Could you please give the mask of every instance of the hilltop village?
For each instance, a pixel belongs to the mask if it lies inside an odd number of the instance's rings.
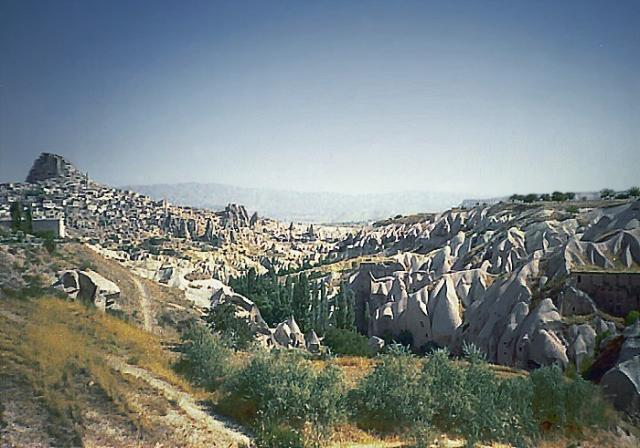
[[[192,269],[225,282],[233,275],[252,266],[261,271],[270,268],[293,270],[317,262],[331,251],[353,229],[334,226],[318,226],[289,223],[285,224],[266,218],[261,218],[255,211],[250,217],[243,205],[229,204],[224,210],[216,211],[174,206],[164,201],[154,201],[138,193],[120,190],[95,183],[59,155],[44,153],[34,164],[25,183],[0,184],[0,222],[10,223],[10,204],[18,203],[32,211],[34,221],[61,222],[55,227],[57,236],[65,235],[117,255],[122,260],[141,262],[146,259],[164,260],[163,255],[180,260],[192,260]]]

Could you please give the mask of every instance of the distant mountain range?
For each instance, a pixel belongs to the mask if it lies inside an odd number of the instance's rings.
[[[399,214],[442,211],[460,204],[465,196],[460,194],[436,192],[418,192],[414,191],[378,194],[346,194],[322,192],[317,193],[267,189],[248,188],[212,183],[181,183],[175,184],[131,185],[119,187],[149,196],[157,200],[166,199],[172,204],[219,210],[229,203],[243,204],[250,211],[257,211],[259,215],[286,221],[317,223],[363,222],[385,218]]]

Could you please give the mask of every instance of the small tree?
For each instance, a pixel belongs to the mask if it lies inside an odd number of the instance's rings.
[[[208,323],[212,330],[218,333],[227,340],[230,345],[236,349],[244,349],[248,347],[253,340],[253,334],[250,326],[246,319],[236,316],[236,309],[234,305],[225,301],[211,308],[205,317],[205,321]]]
[[[616,193],[614,190],[607,188],[605,188],[600,191],[600,198],[604,199],[608,199],[614,197]]]
[[[328,301],[326,284],[322,281],[320,292],[320,302],[319,319],[317,333],[323,335],[326,333],[328,324],[329,316],[329,308]]]
[[[227,371],[228,359],[230,355],[230,351],[224,344],[217,335],[212,335],[206,327],[196,324],[191,324],[181,336],[182,343],[180,349],[182,353],[181,367],[193,382],[208,388],[212,388],[219,384],[222,378]]]
[[[13,202],[10,206],[11,226],[12,231],[22,230],[22,207],[20,202]]]
[[[640,197],[640,187],[635,186],[630,188],[629,188],[628,192],[629,196],[633,197],[635,198]]]
[[[524,200],[524,196],[519,194],[514,194],[510,196],[509,199],[512,202],[520,202]]]
[[[56,243],[52,233],[50,232],[46,232],[43,237],[43,245],[49,254],[53,254],[56,250]]]
[[[33,226],[32,211],[30,206],[26,209],[24,221],[22,225],[22,228],[25,233],[33,234]]]

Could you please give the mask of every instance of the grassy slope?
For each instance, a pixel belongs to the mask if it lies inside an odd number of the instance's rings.
[[[154,378],[167,384],[177,393],[184,391],[195,397],[199,394],[170,368],[175,355],[163,348],[159,338],[118,319],[74,303],[52,298],[43,298],[38,300],[3,299],[0,303],[0,376],[2,389],[13,394],[0,396],[4,409],[1,419],[7,429],[6,438],[19,446],[31,445],[40,441],[46,445],[65,446],[83,444],[87,446],[152,446],[161,441],[171,446],[207,446],[226,435],[208,434],[205,427],[200,435],[198,425],[176,403],[140,379],[117,371],[113,366],[113,359],[140,366]],[[37,396],[37,409],[26,407],[20,412],[33,396]],[[24,403],[10,410],[12,400],[21,396]],[[21,433],[19,427],[26,427],[28,434]],[[34,421],[34,415],[39,416],[40,423]]]

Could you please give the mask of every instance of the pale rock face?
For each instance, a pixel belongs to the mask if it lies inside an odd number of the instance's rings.
[[[565,344],[558,335],[562,325],[561,316],[550,299],[544,299],[525,319],[517,328],[518,337],[516,357],[516,365],[524,368],[529,367],[531,362],[539,366],[543,366],[555,364],[565,367],[568,362]]]
[[[542,328],[536,330],[533,334],[528,351],[529,355],[528,360],[538,366],[558,365],[563,368],[567,366],[568,362],[565,345],[556,333]]]
[[[513,364],[516,354],[515,346],[517,341],[516,334],[518,327],[525,319],[529,312],[529,306],[523,302],[519,302],[514,305],[510,314],[504,331],[499,339],[496,357],[498,363],[508,365]]]
[[[107,279],[96,272],[91,270],[83,271],[79,270],[63,271],[58,280],[53,286],[62,290],[71,298],[80,300],[93,305],[103,312],[117,306],[116,302],[120,295],[120,288],[113,282]]]
[[[597,336],[595,330],[588,324],[582,324],[580,325],[572,325],[569,329],[569,339],[570,343],[569,350],[569,357],[575,364],[579,372],[585,358],[594,356],[595,346]]]
[[[565,316],[582,315],[589,315],[596,312],[596,306],[592,299],[591,299],[588,294],[571,286],[561,292],[558,298],[558,307],[561,314]]]
[[[444,346],[448,346],[452,341],[457,329],[462,323],[460,306],[453,283],[449,277],[440,284],[441,286],[434,291],[434,296],[429,302],[431,321],[431,339],[437,344]]]
[[[617,365],[617,366],[605,373],[600,383],[603,388],[605,395],[611,399],[615,407],[619,410],[635,414],[640,413],[640,356],[636,356],[632,358]]]
[[[463,342],[472,342],[485,352],[490,362],[527,367],[554,364],[565,366],[570,361],[580,363],[594,352],[595,334],[616,333],[614,324],[595,317],[592,324],[571,328],[562,322],[562,316],[593,315],[597,311],[595,301],[567,281],[567,276],[578,267],[609,269],[622,265],[632,269],[640,263],[640,200],[613,207],[592,210],[582,209],[576,214],[560,208],[535,207],[523,208],[498,206],[446,212],[415,224],[397,224],[360,231],[352,242],[356,244],[376,238],[385,243],[388,252],[399,264],[391,269],[389,264],[361,267],[351,279],[350,285],[356,294],[359,310],[370,309],[368,335],[381,336],[386,331],[398,336],[401,331],[411,331],[416,349],[428,342],[442,343],[458,353]]]
[[[398,320],[398,325],[401,330],[409,331],[413,337],[413,343],[415,347],[422,347],[433,338],[431,326],[431,320],[427,312],[428,292],[426,288],[424,288],[410,295],[407,300],[407,306],[403,313]]]

